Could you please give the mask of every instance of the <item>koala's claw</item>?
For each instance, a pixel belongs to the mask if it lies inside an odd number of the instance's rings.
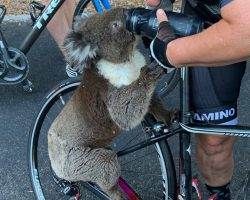
[[[143,68],[142,71],[142,75],[143,75],[145,80],[158,80],[163,74],[164,76],[164,71],[161,67],[157,66],[154,68],[148,68],[147,66]]]
[[[171,123],[175,122],[180,120],[180,111],[176,109],[172,111],[171,110],[170,119]]]
[[[158,66],[160,65],[154,60],[154,61],[149,64],[148,67],[148,68],[153,70],[154,69]]]
[[[156,80],[158,80],[163,74],[164,76],[164,70],[160,67],[156,67],[153,71],[149,71],[151,72],[149,73],[152,78]]]
[[[118,187],[115,191],[111,191],[107,192],[109,196],[111,196],[112,199],[117,200],[129,200],[129,199],[125,193],[119,188],[118,190]]]

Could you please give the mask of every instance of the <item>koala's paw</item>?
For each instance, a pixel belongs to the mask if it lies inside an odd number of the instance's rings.
[[[119,189],[117,188],[118,189],[107,192],[110,197],[115,200],[129,200],[129,199],[126,194],[122,191],[121,191],[120,187]]]
[[[145,80],[152,81],[154,80],[155,81],[159,80],[162,75],[164,75],[164,71],[161,66],[150,67],[145,66],[142,70],[142,76],[143,76]]]
[[[170,117],[170,122],[172,123],[180,120],[180,111],[176,109],[172,111],[171,110]]]
[[[162,119],[159,120],[164,122],[163,123],[169,127],[173,125],[172,124],[178,121],[179,121],[180,117],[180,113],[179,110],[171,110],[173,111],[168,111],[164,114]]]

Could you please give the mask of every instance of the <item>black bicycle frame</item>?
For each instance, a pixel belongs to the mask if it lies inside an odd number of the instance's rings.
[[[34,24],[32,29],[26,37],[19,48],[25,55],[30,49],[33,44],[37,39],[46,26],[57,11],[65,1],[66,0],[51,0],[50,4],[45,9],[41,14]]]

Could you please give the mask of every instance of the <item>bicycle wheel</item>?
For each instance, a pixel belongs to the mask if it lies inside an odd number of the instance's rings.
[[[76,16],[80,16],[85,12],[89,13],[98,12],[102,12],[110,8],[111,5],[112,7],[112,0],[102,0],[98,1],[88,0],[80,0],[76,8],[74,13],[74,17]],[[180,77],[180,69],[176,69],[170,73],[164,75],[164,77],[160,80],[159,81],[157,87],[157,91],[159,95],[159,96],[164,97],[168,95],[177,85],[179,83]],[[170,0],[163,2],[163,6],[170,9],[173,7]],[[100,5],[97,3],[100,2]],[[101,3],[102,1],[103,3],[103,4]]]
[[[142,148],[134,152],[119,156],[119,160],[122,171],[122,179],[119,180],[120,185],[130,197],[130,199],[139,200],[176,199],[176,179],[172,156],[168,145],[165,140],[161,140],[153,145]],[[67,101],[72,95],[80,82],[79,78],[66,80],[53,89],[45,98],[31,128],[28,146],[28,163],[30,176],[35,198],[38,200],[70,199],[60,191],[62,189],[53,181],[53,172],[51,171],[47,144],[47,132],[52,122],[59,113]],[[140,126],[135,130],[120,134],[110,146],[112,148],[119,153],[122,150],[139,142],[143,142],[151,136],[145,132],[142,126]],[[76,183],[81,191],[83,199],[91,200],[102,199],[108,200],[110,198],[104,195],[98,188],[98,187],[90,183]],[[150,126],[150,123],[146,121],[146,126]]]

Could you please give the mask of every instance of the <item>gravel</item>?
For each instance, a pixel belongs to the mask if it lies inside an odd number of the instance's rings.
[[[22,15],[29,14],[29,3],[33,1],[31,0],[1,0],[0,4],[5,5],[7,9],[7,15]],[[138,6],[142,6],[145,4],[145,0],[112,0],[110,1],[113,6],[131,7]],[[40,2],[40,0],[37,0],[37,2]]]

